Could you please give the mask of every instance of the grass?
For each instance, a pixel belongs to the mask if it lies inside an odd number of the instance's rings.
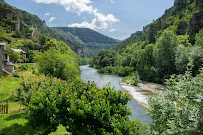
[[[38,134],[42,133],[42,131],[38,129],[37,130],[31,127],[28,122],[25,118],[25,114],[23,113],[18,113],[14,114],[11,114],[13,115],[8,114],[1,117],[0,118],[0,135],[27,135],[25,134],[30,135]]]
[[[44,128],[34,128],[30,125],[28,121],[25,117],[26,117],[26,114],[23,112],[19,113],[11,114],[7,114],[5,115],[0,117],[0,135],[33,135],[42,134],[46,131],[45,130]],[[66,128],[61,125],[59,126],[58,127],[56,132],[53,132],[49,134],[51,135],[66,135],[71,134],[66,131]]]
[[[4,101],[8,99],[13,91],[20,86],[20,82],[19,78],[17,78],[10,76],[3,76],[5,77],[1,77],[0,80],[0,101]]]
[[[46,128],[36,128],[36,129],[31,126],[26,118],[26,113],[25,115],[24,111],[20,112],[20,102],[15,102],[9,101],[8,103],[9,107],[9,111],[8,109],[9,114],[6,114],[2,116],[0,116],[0,135],[32,135],[43,134]],[[0,77],[0,103],[7,103],[4,101],[8,100],[12,92],[15,92],[15,89],[19,87],[20,85],[21,77],[19,78],[14,77],[10,76],[3,76],[5,77]],[[49,135],[64,135],[71,134],[66,131],[66,128],[61,125],[57,127],[57,131],[55,132],[53,132]],[[25,77],[31,75],[31,73],[26,71],[19,73],[19,75]],[[26,107],[23,106],[21,109]]]

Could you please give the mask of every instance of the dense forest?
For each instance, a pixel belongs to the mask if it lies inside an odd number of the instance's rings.
[[[52,27],[51,29],[55,31],[66,39],[68,39],[72,41],[73,43],[82,45],[85,49],[86,56],[90,56],[89,57],[96,54],[102,49],[108,49],[113,46],[119,42],[119,40],[114,39],[107,36],[103,35],[96,31],[92,30],[88,28],[81,28],[63,27]]]
[[[143,31],[139,31],[135,33],[129,38],[121,42],[117,46],[114,50],[102,50],[96,55],[92,57],[90,62],[90,66],[97,68],[99,73],[114,73],[120,76],[134,76],[131,74],[136,74],[141,80],[153,82],[163,83],[165,79],[169,78],[171,74],[180,74],[185,72],[189,59],[193,59],[195,67],[193,69],[193,75],[197,75],[199,67],[203,64],[203,50],[202,46],[203,38],[203,28],[202,18],[203,14],[202,7],[202,2],[198,0],[197,1],[185,0],[165,11],[164,15],[152,23],[144,27]]]

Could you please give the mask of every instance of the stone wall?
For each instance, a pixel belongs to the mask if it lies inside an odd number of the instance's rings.
[[[5,68],[5,70],[13,74],[14,72],[14,65],[6,65]]]

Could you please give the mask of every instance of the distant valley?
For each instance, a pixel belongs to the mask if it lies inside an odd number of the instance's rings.
[[[108,49],[119,42],[119,40],[111,38],[100,33],[96,31],[92,30],[88,28],[81,28],[63,27],[52,27],[51,29],[56,32],[61,36],[66,39],[67,39],[76,44],[78,44],[84,47],[85,49],[84,48],[85,53],[87,56],[91,56],[96,54],[102,49]],[[78,53],[80,53],[79,51]]]

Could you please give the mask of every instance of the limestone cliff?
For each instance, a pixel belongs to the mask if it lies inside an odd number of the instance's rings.
[[[184,0],[174,0],[174,5],[176,5],[182,1]]]

